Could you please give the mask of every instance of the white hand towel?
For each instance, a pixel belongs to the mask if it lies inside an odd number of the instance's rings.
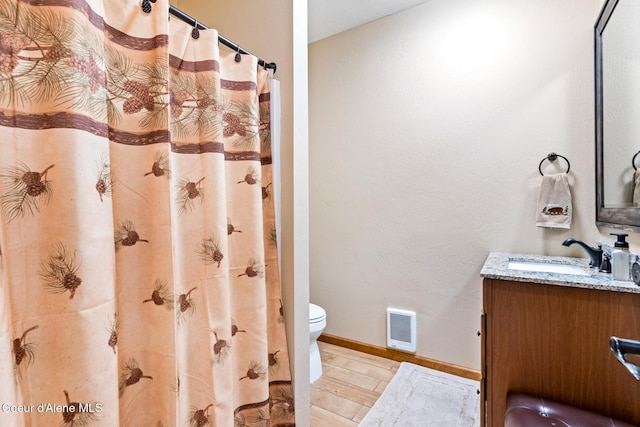
[[[633,192],[633,196],[632,203],[633,201],[633,206],[636,207],[640,206],[640,170],[636,170],[634,174]]]
[[[536,222],[536,226],[540,227],[569,229],[571,225],[572,211],[571,193],[568,181],[568,173],[543,175],[538,200]]]

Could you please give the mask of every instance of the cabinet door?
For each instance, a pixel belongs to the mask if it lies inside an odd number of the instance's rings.
[[[640,425],[640,385],[616,359],[609,350],[609,338],[614,335],[640,340],[640,295],[636,294],[559,286],[496,280],[485,280],[485,287],[491,288],[484,294],[489,300],[485,301],[487,320],[486,342],[487,416],[491,426],[503,426],[507,392],[520,391],[565,403]]]

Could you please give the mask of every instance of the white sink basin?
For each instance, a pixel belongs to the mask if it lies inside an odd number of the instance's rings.
[[[509,259],[508,268],[514,270],[537,272],[544,272],[562,274],[585,275],[589,275],[589,272],[585,271],[585,269],[581,267],[569,264],[558,262],[532,261],[524,260],[513,260]]]

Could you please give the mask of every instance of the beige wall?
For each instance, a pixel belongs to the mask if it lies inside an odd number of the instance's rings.
[[[327,309],[327,333],[380,346],[386,346],[385,313],[387,306],[417,311],[418,355],[479,370],[480,366],[480,341],[477,335],[481,310],[481,267],[489,251],[586,256],[579,248],[560,245],[565,238],[576,237],[593,244],[599,239],[611,242],[610,230],[595,227],[594,138],[593,27],[603,1],[511,0],[432,0],[416,7],[309,45],[310,153],[311,300]],[[537,164],[552,150],[570,158],[574,211],[573,224],[569,231],[536,228],[534,219],[540,177]],[[631,238],[632,248],[639,249],[636,234]]]
[[[309,387],[308,282],[309,262],[307,137],[307,16],[306,1],[257,2],[249,0],[173,0],[172,4],[209,27],[217,29],[223,36],[265,60],[277,64],[276,78],[281,81],[282,109],[281,167],[282,179],[282,276],[283,298],[290,354],[294,362],[293,368],[296,403],[296,420],[298,425],[304,426],[309,424]]]

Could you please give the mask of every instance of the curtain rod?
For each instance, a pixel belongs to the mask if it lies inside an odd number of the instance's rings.
[[[170,6],[169,12],[180,19],[196,28],[205,30],[209,28],[197,21],[193,18],[182,11],[171,5]],[[245,50],[235,43],[218,34],[218,41],[233,50],[237,52],[242,54],[246,54],[256,56]],[[275,62],[268,63],[262,59],[258,58],[258,64],[266,69],[272,69],[275,74],[277,66]]]

